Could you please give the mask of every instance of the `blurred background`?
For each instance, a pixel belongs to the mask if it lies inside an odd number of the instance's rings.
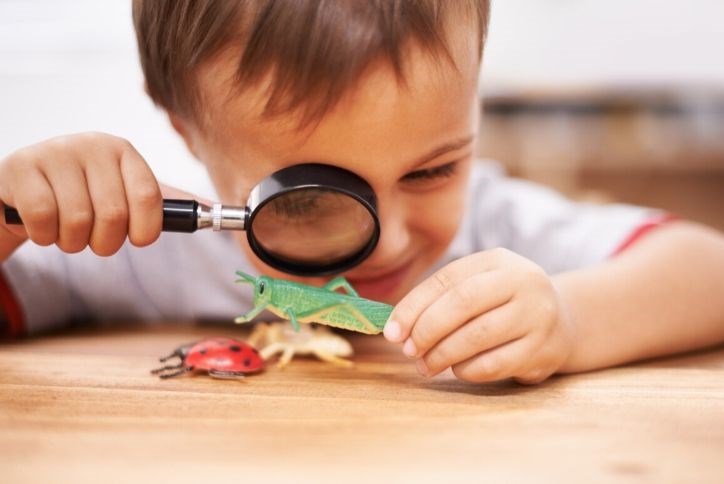
[[[623,201],[666,208],[682,216],[724,229],[724,4],[718,0],[494,0],[481,82],[483,97],[480,155],[498,160],[513,174],[550,185],[576,198],[598,201]],[[129,139],[150,162],[160,181],[208,195],[211,191],[201,166],[193,160],[164,117],[143,94],[128,0],[0,0],[0,158],[20,147],[56,135],[89,130],[106,131]]]
[[[666,208],[681,216],[724,228],[724,25],[724,1],[714,0],[494,0],[482,79],[485,117],[481,132],[480,153],[502,162],[512,174],[545,183],[578,198],[603,201],[616,200]]]

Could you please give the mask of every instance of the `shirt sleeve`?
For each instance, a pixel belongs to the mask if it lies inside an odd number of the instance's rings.
[[[24,318],[22,311],[17,298],[12,289],[8,284],[2,270],[0,270],[0,337],[16,337],[21,336],[25,333]]]
[[[98,257],[89,248],[77,254],[65,254],[55,246],[41,247],[27,242],[21,247],[1,266],[5,290],[0,286],[3,308],[15,308],[5,326],[6,334],[16,335],[41,333],[67,326],[73,322],[91,320],[100,322],[115,321],[139,321],[151,323],[163,320],[211,320],[230,321],[251,304],[249,291],[234,283],[236,269],[254,272],[230,234],[206,231],[193,234],[164,233],[152,246],[138,248],[126,243],[117,254],[110,257]]]
[[[133,318],[144,314],[149,315],[152,310],[137,283],[130,264],[128,247],[124,246],[116,255],[109,257],[97,257],[89,248],[77,254],[65,254],[55,246],[43,247],[30,243],[24,243],[2,266],[7,286],[13,295],[22,318],[22,334],[32,335],[68,326],[72,322],[93,319]],[[103,294],[104,306],[97,304]]]
[[[64,258],[60,256],[60,251],[50,248],[44,248],[26,242],[9,257],[1,266],[5,288],[4,308],[15,307],[15,316],[8,329],[9,335],[16,336],[50,330],[64,326],[78,311],[73,310],[72,295],[67,283],[67,268]]]
[[[467,228],[469,239],[468,250],[478,251],[499,247],[507,248],[535,262],[550,274],[586,267],[605,260],[622,250],[635,238],[636,234],[665,222],[668,218],[664,211],[624,204],[599,204],[575,202],[548,188],[527,181],[506,177],[498,166],[481,162],[473,171],[470,188],[470,212],[467,216]]]

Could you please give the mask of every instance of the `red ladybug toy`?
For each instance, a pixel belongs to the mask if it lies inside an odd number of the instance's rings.
[[[205,371],[214,378],[227,379],[238,379],[243,378],[245,374],[258,372],[264,369],[264,361],[259,355],[257,349],[242,341],[229,338],[211,338],[181,346],[168,356],[159,359],[161,363],[177,356],[181,361],[176,365],[168,365],[152,370],[151,373],[157,375],[163,379],[174,377],[190,372]]]

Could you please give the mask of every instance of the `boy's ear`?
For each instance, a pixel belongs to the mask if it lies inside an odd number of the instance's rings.
[[[183,119],[177,115],[169,111],[167,112],[169,120],[171,124],[175,130],[183,139],[187,147],[192,154],[196,159],[200,159],[197,152],[196,153],[195,144],[191,135]]]

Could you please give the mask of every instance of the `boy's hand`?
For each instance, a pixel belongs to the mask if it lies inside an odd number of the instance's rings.
[[[0,225],[0,261],[6,258],[14,248],[27,238],[40,245],[56,244],[65,252],[72,253],[80,251],[89,245],[97,255],[108,256],[118,251],[127,237],[135,246],[145,246],[156,240],[162,228],[162,197],[159,185],[145,161],[128,141],[107,134],[87,133],[56,138],[19,150],[0,162],[0,210],[4,203],[15,207],[23,221],[23,226]]]
[[[457,377],[474,382],[486,382],[512,377],[522,383],[536,383],[542,381],[560,368],[570,353],[573,343],[573,325],[565,311],[550,279],[543,270],[532,262],[505,249],[495,249],[464,257],[446,266],[416,287],[396,305],[384,330],[386,338],[395,342],[404,342],[403,351],[407,356],[417,358],[417,368],[423,375],[434,376],[450,366]]]

